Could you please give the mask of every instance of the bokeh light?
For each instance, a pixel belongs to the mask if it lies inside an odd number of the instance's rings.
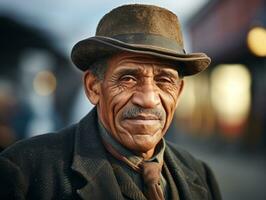
[[[248,114],[250,109],[251,95],[250,89],[251,81],[251,77],[250,73],[246,67],[246,66],[239,64],[233,64],[231,65],[220,65],[215,68],[211,75],[211,98],[213,106],[216,111],[219,120],[229,125],[241,124],[246,118]]]
[[[38,95],[45,96],[51,95],[55,90],[56,88],[56,79],[53,73],[49,71],[41,71],[37,73],[33,81],[33,86],[34,90]]]
[[[253,27],[249,32],[247,36],[247,42],[248,46],[252,53],[256,55],[256,56],[265,57],[266,57],[266,29],[262,27]]]

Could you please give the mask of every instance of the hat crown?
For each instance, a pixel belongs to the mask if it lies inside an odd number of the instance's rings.
[[[112,10],[103,17],[98,24],[96,32],[96,36],[101,36],[114,38],[121,35],[141,34],[152,35],[160,36],[170,40],[176,43],[183,49],[183,41],[180,24],[176,15],[170,11],[166,9],[159,7],[151,5],[135,4],[126,5],[116,8]]]
[[[84,71],[92,67],[96,67],[91,64],[104,57],[108,57],[121,52],[129,52],[137,54],[149,55],[158,58],[171,61],[175,66],[184,76],[196,74],[207,68],[211,60],[205,53],[193,53],[189,54],[185,52],[183,42],[180,24],[176,15],[167,9],[151,5],[137,4],[130,4],[121,6],[112,10],[103,17],[98,24],[95,36],[82,40],[75,44],[72,50],[71,55],[72,60],[78,68]]]

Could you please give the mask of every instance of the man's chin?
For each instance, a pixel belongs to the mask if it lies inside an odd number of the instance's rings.
[[[134,145],[131,146],[131,150],[132,148],[135,152],[136,151],[144,153],[155,148],[158,143],[159,142],[161,138],[158,138],[154,135],[146,135],[140,134],[142,135],[134,135]]]
[[[121,128],[132,135],[154,135],[155,133],[160,132],[162,128],[162,124],[160,120],[123,120],[120,124]]]

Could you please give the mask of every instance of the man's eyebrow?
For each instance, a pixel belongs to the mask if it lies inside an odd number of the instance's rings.
[[[175,79],[179,78],[179,76],[178,72],[174,72],[166,70],[159,70],[158,74],[156,75],[161,75],[170,77],[171,78]]]
[[[139,68],[132,68],[128,67],[124,67],[119,69],[116,71],[116,74],[121,75],[119,76],[128,74],[131,75],[136,75],[140,73],[140,72]]]

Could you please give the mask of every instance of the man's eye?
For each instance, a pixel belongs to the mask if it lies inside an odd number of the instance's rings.
[[[129,82],[133,82],[134,81],[135,83],[136,79],[134,76],[130,75],[125,75],[121,77],[120,80],[120,81]]]
[[[172,83],[173,82],[170,78],[164,77],[158,77],[157,79],[156,77],[156,82],[163,83]]]

